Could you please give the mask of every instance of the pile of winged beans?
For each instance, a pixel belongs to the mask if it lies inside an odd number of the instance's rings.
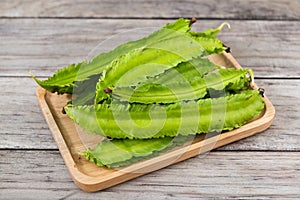
[[[113,168],[124,166],[157,155],[162,152],[183,144],[197,134],[227,131],[240,127],[259,114],[264,108],[264,104],[261,94],[256,90],[252,90],[250,86],[253,81],[253,72],[248,69],[225,68],[214,64],[208,59],[208,55],[221,53],[227,49],[220,40],[216,37],[224,25],[229,25],[225,23],[215,29],[209,29],[203,32],[191,32],[191,25],[196,21],[181,18],[173,23],[167,24],[160,29],[141,39],[123,44],[111,51],[99,54],[91,60],[73,64],[59,70],[51,77],[46,80],[39,80],[33,76],[37,83],[46,90],[60,94],[66,93],[73,94],[73,100],[64,107],[66,114],[88,133],[104,135],[106,139],[102,141],[93,149],[88,149],[80,154],[98,165]]]

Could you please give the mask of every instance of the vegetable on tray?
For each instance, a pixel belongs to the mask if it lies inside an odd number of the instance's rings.
[[[203,32],[191,32],[191,26],[196,20],[180,19],[167,25],[143,38],[123,44],[108,52],[102,53],[96,56],[91,60],[73,64],[59,70],[46,80],[40,80],[32,75],[36,82],[46,90],[60,94],[67,93],[73,95],[73,99],[63,108],[67,115],[84,130],[88,133],[102,135],[107,138],[102,141],[93,149],[89,149],[79,153],[95,164],[112,168],[122,167],[144,159],[156,156],[160,153],[174,148],[192,140],[195,135],[216,132],[229,131],[242,126],[259,115],[265,106],[261,92],[251,88],[254,79],[252,71],[247,69],[224,68],[213,63],[207,58],[212,54],[220,54],[228,49],[216,36],[227,23],[223,23],[217,29],[208,29]]]

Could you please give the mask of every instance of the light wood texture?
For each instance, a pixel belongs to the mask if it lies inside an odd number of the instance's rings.
[[[78,154],[86,149],[85,145],[80,138],[80,134],[73,121],[66,115],[62,113],[62,109],[71,98],[71,95],[59,95],[51,93],[40,87],[37,88],[37,96],[39,104],[48,124],[64,160],[75,183],[84,191],[91,192],[101,190],[118,184],[153,171],[160,169],[169,165],[209,151],[219,147],[250,136],[263,131],[268,128],[271,124],[275,115],[275,110],[273,106],[266,96],[264,97],[265,109],[259,118],[254,120],[239,128],[216,136],[209,137],[202,135],[197,136],[192,144],[188,144],[188,146],[178,147],[151,159],[141,161],[119,169],[108,169],[104,167],[100,167],[81,158]],[[210,58],[215,64],[228,67],[233,67],[237,69],[241,69],[241,67],[231,55],[232,54],[224,53],[220,55],[213,55]],[[255,84],[254,89],[258,88]]]
[[[0,152],[1,161],[0,164],[0,199],[42,199],[78,199],[136,199],[140,200],[165,199],[251,199],[297,199],[300,195],[300,152],[239,152],[235,151],[231,152],[211,152],[205,156],[198,156],[177,164],[172,165],[163,169],[96,193],[86,193],[78,189],[71,179],[60,153],[56,151],[10,151],[4,150]]]
[[[113,35],[118,35],[103,44],[106,48],[114,48],[113,44],[142,36],[136,32],[142,28],[146,28],[150,32],[149,27],[160,27],[166,23],[175,20],[124,20],[87,19],[0,19],[0,47],[0,76],[29,76],[29,70],[38,76],[50,76],[58,69],[66,65],[83,60],[99,43],[109,38]],[[241,65],[250,67],[256,72],[255,76],[262,77],[300,77],[300,55],[299,51],[300,35],[300,21],[228,21],[231,25],[231,31],[225,28],[220,34],[220,38],[232,48],[232,53]],[[219,26],[224,20],[205,21],[200,20],[192,26],[197,30],[203,30],[206,28]]]
[[[109,1],[105,0],[95,1],[77,0],[76,2],[69,0],[56,0],[50,1],[44,0],[40,1],[28,0],[2,0],[0,3],[0,17],[50,17],[91,18],[175,18],[182,17],[215,18],[253,19],[300,19],[300,2],[296,0],[250,0],[246,1],[242,0],[228,0],[224,1],[212,0],[208,2],[205,0],[192,0],[188,1],[174,0],[167,0],[163,1],[157,0],[129,0]]]

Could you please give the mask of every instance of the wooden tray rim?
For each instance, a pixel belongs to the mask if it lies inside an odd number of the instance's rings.
[[[138,172],[142,169],[149,168],[149,172],[148,173],[170,165],[170,164],[165,165],[161,160],[167,161],[175,158],[176,157],[178,158],[173,164],[198,155],[205,152],[205,147],[203,151],[199,152],[199,149],[204,147],[209,144],[215,143],[214,149],[250,136],[267,129],[271,125],[275,115],[275,108],[266,96],[264,96],[265,108],[265,112],[261,117],[254,121],[250,122],[239,128],[199,142],[189,145],[188,149],[183,155],[181,149],[180,149],[167,153],[161,155],[142,162],[137,165],[132,165],[128,166],[126,171],[130,171],[133,173],[127,173],[120,170],[115,170],[109,175],[98,177],[92,177],[85,174],[78,170],[77,165],[65,140],[52,114],[46,99],[46,95],[47,91],[39,86],[38,85],[36,93],[39,105],[55,140],[72,178],[76,185],[83,190],[88,192],[92,192],[104,189],[123,182],[145,174],[145,173]],[[238,69],[242,68],[232,56],[230,53],[224,53],[222,54]],[[255,84],[253,88],[258,88]]]

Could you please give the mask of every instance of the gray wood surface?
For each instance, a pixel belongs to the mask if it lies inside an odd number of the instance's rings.
[[[187,1],[177,0],[167,0],[163,1],[157,0],[132,0],[112,1],[104,0],[96,1],[76,0],[75,2],[70,0],[56,0],[50,1],[44,0],[40,1],[30,0],[2,0],[0,3],[0,16],[5,17],[48,17],[91,18],[171,18],[186,17],[213,18],[252,19],[285,19],[289,20],[300,19],[300,2],[297,0],[238,0],[228,0],[224,1],[216,0],[191,0]]]
[[[39,197],[43,199],[150,199],[226,199],[279,199],[296,198],[300,196],[300,164],[300,152],[294,152],[211,152],[208,154],[196,157],[124,183],[97,193],[86,193],[78,190],[70,178],[59,152],[55,151],[0,151],[0,156],[6,158],[5,162],[0,163],[1,180],[0,185],[1,189],[0,198],[5,197],[8,199],[19,199],[19,197],[25,196],[29,199],[35,199]]]
[[[217,0],[207,1],[203,0],[175,1],[126,0],[122,1],[87,1],[83,0],[67,1],[1,0],[0,5],[0,159],[0,199],[300,199],[300,122],[300,69],[300,0],[294,0],[235,0],[221,1]],[[230,22],[232,29],[221,31],[220,39],[232,48],[232,53],[241,65],[253,69],[259,86],[265,88],[266,93],[276,108],[276,116],[272,125],[268,130],[251,137],[217,149],[204,156],[199,156],[100,192],[90,194],[80,190],[72,181],[38,105],[35,95],[36,85],[29,75],[29,70],[42,79],[47,77],[62,66],[89,58],[88,54],[102,41],[104,50],[112,48],[118,43],[137,38],[150,31],[149,27],[159,27],[180,17],[191,17],[195,16],[200,19],[194,26],[194,30],[202,30],[209,27],[215,27],[224,21]]]
[[[30,71],[39,76],[48,76],[61,67],[87,58],[91,51],[99,44],[104,41],[103,45],[97,48],[100,50],[102,46],[109,50],[121,41],[126,41],[129,39],[136,39],[148,32],[150,33],[153,27],[160,27],[168,22],[172,22],[174,20],[118,20],[94,19],[0,19],[0,56],[1,60],[0,67],[0,76],[28,76]],[[300,77],[300,54],[299,50],[300,38],[300,21],[270,21],[237,20],[233,21],[228,21],[231,25],[231,31],[225,28],[220,34],[220,38],[226,44],[230,46],[234,57],[238,60],[241,65],[251,67],[259,77]],[[219,26],[224,20],[200,20],[194,24],[194,30],[203,30],[207,28]],[[95,56],[97,51],[93,51]]]

